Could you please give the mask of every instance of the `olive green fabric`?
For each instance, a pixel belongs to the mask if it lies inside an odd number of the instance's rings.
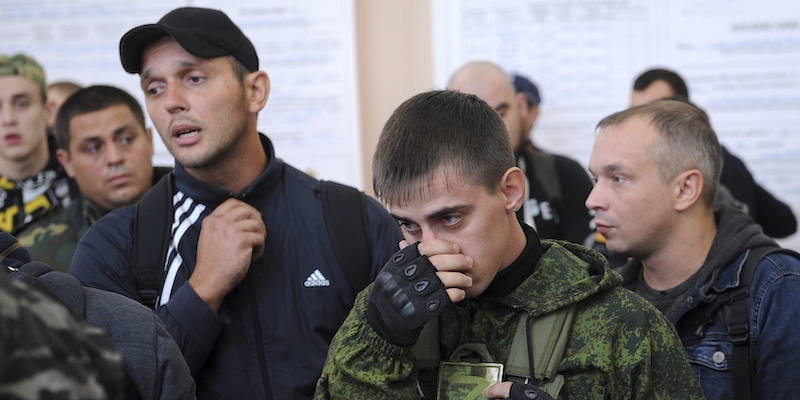
[[[538,262],[535,272],[507,297],[475,301],[467,300],[450,307],[441,315],[440,338],[442,361],[460,344],[471,342],[485,343],[496,359],[506,360],[516,329],[518,311],[524,308],[533,318],[578,302],[572,332],[558,372],[567,378],[560,399],[704,399],[703,395],[695,379],[674,328],[658,310],[636,294],[620,287],[621,276],[609,269],[603,256],[584,247],[560,241],[542,240],[545,252]],[[417,391],[416,372],[411,348],[405,348],[386,342],[368,324],[365,313],[371,286],[360,293],[351,312],[333,339],[322,375],[317,385],[315,399],[409,399],[422,398]]]
[[[56,271],[67,272],[78,243],[91,224],[98,219],[103,210],[84,198],[80,198],[70,203],[67,207],[48,218],[41,219],[25,227],[17,236],[19,240],[30,252],[33,260],[39,261],[49,265]]]
[[[16,235],[21,244],[27,248],[33,259],[49,265],[56,271],[67,272],[77,247],[79,241],[92,224],[109,212],[84,196],[80,196],[62,210],[48,217],[43,218],[25,227]],[[152,182],[155,182],[171,171],[169,167],[154,167]]]

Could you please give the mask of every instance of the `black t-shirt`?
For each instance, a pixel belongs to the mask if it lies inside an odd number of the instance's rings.
[[[594,231],[592,225],[592,217],[589,211],[585,206],[585,201],[593,187],[592,182],[584,168],[574,160],[558,155],[552,154],[557,179],[561,194],[560,199],[549,198],[544,186],[538,179],[534,169],[533,152],[539,151],[526,148],[517,157],[517,164],[525,172],[528,194],[525,204],[517,213],[518,218],[529,225],[533,226],[541,238],[566,240],[575,243],[584,244],[586,240]]]

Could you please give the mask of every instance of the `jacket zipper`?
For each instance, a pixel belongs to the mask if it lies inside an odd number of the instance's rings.
[[[252,306],[252,313],[255,329],[255,339],[259,368],[261,372],[265,395],[265,399],[272,399],[271,388],[269,382],[269,374],[267,368],[265,350],[263,346],[263,338],[261,332],[261,327],[258,309],[258,303],[255,295],[256,291],[255,283],[256,279],[248,279],[248,286],[250,293],[250,298]]]

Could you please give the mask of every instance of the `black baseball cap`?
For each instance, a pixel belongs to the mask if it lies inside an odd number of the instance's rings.
[[[144,25],[131,29],[120,39],[120,55],[123,68],[130,73],[140,73],[142,51],[147,44],[168,35],[173,37],[186,51],[195,56],[203,58],[214,58],[222,56],[231,55],[244,65],[251,72],[258,70],[259,63],[256,51],[251,42],[235,24],[221,10],[193,7],[182,7],[171,11],[162,17],[157,23]]]
[[[512,74],[511,76],[516,92],[524,94],[528,102],[529,106],[540,105],[541,99],[537,86],[531,81],[525,77],[521,75],[517,74]]]

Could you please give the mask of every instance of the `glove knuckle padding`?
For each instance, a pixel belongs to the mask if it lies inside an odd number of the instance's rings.
[[[441,313],[451,302],[441,281],[436,274],[436,269],[425,256],[419,254],[416,243],[399,251],[387,262],[377,276],[371,293],[367,316],[370,323],[380,335],[396,344],[410,344],[417,340],[419,331],[424,324]]]
[[[553,400],[553,398],[539,388],[529,384],[525,384],[521,382],[514,382],[511,387],[510,391],[509,400]]]

